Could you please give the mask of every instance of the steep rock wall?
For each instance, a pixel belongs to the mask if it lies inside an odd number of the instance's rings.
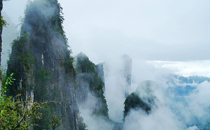
[[[14,78],[16,79],[13,85],[9,87],[9,94],[14,96],[21,93],[23,101],[30,95],[34,101],[40,102],[47,101],[59,101],[62,105],[50,105],[49,107],[53,108],[53,112],[55,113],[57,117],[61,117],[66,110],[65,121],[58,127],[61,129],[78,130],[78,110],[75,98],[76,97],[75,82],[75,71],[72,64],[73,60],[68,49],[67,40],[64,33],[62,25],[63,19],[60,4],[55,0],[36,0],[29,3],[25,11],[25,17],[21,28],[21,32],[20,37],[13,41],[12,51],[8,65],[8,69],[7,74],[14,73]],[[46,129],[50,127],[50,116],[49,109],[45,109],[43,112],[43,118],[40,122],[36,122],[41,126],[34,129]],[[67,109],[69,105],[71,109]]]
[[[104,94],[104,90],[103,73],[103,68],[102,66],[98,66],[91,62],[87,56],[85,54],[81,53],[76,57],[76,70],[77,74],[76,79],[78,85],[77,98],[77,99],[79,103],[85,102],[87,98],[89,92],[94,96],[97,98],[97,103],[93,110],[93,113],[97,115],[107,117],[108,120],[108,108]]]

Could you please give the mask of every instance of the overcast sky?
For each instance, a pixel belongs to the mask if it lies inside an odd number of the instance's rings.
[[[178,61],[201,60],[209,60],[210,54],[210,0],[57,0],[62,4],[65,19],[64,24],[64,29],[69,40],[68,41],[74,55],[75,55],[82,51],[87,55],[95,62],[101,62],[113,56],[118,56],[122,54],[128,54],[132,59],[151,60]],[[4,3],[4,10],[12,20],[16,24],[20,23],[19,18],[24,16],[23,14],[27,0],[11,0]]]

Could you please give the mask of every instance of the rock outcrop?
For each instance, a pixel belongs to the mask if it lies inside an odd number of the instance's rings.
[[[91,62],[87,56],[82,53],[80,53],[76,58],[76,70],[77,74],[76,79],[78,86],[77,99],[79,103],[85,102],[87,99],[88,93],[89,93],[96,97],[97,101],[96,105],[93,109],[93,113],[100,116],[103,116],[108,118],[108,108],[105,97],[104,96],[104,91],[103,72],[103,66],[100,65],[98,66]],[[98,73],[99,72],[101,73]]]
[[[125,103],[124,112],[124,118],[126,117],[129,112],[133,109],[133,110],[137,110],[141,109],[142,110],[148,114],[149,114],[149,113],[151,110],[151,106],[143,100],[135,93],[131,93],[126,99],[124,105]]]
[[[162,100],[161,97],[161,92],[159,90],[159,86],[156,82],[148,80],[141,82],[138,86],[135,92],[131,93],[126,99],[124,103],[125,107],[124,108],[124,119],[132,109],[135,110],[143,110],[145,113],[149,114],[152,110],[153,108],[158,107],[159,101]]]
[[[68,49],[67,40],[64,33],[62,25],[63,19],[60,4],[55,0],[36,0],[29,3],[25,11],[25,16],[21,30],[20,36],[13,42],[11,55],[8,64],[8,68],[7,75],[14,73],[15,80],[13,85],[9,86],[9,90],[8,94],[14,96],[20,93],[23,100],[26,100],[28,96],[32,97],[33,101],[41,102],[46,101],[58,101],[62,105],[51,105],[43,111],[43,119],[37,123],[41,126],[34,129],[48,129],[50,125],[50,109],[52,109],[54,114],[58,117],[64,116],[65,121],[61,123],[58,129],[79,130],[78,114],[78,110],[76,100],[76,87],[75,83],[76,73],[73,66],[73,59],[70,55],[72,54]],[[70,109],[66,109],[69,107],[70,105]]]

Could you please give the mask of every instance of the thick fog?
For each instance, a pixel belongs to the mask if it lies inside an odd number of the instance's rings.
[[[203,129],[209,123],[209,112],[210,104],[208,100],[210,97],[210,82],[206,80],[199,82],[194,81],[192,82],[182,81],[173,75],[186,76],[201,76],[210,77],[210,63],[209,59],[210,51],[209,52],[210,42],[210,0],[175,0],[152,0],[148,1],[138,0],[108,0],[104,1],[96,0],[75,0],[77,1],[58,0],[63,8],[64,18],[64,29],[68,39],[68,43],[74,56],[81,52],[85,53],[94,63],[104,63],[105,89],[105,95],[109,110],[109,118],[115,122],[122,123],[124,130],[194,130]],[[3,35],[3,52],[6,53],[9,48],[9,44],[17,35],[20,28],[21,20],[24,16],[25,7],[28,0],[12,0],[4,2],[3,16],[9,24],[4,28]],[[113,128],[113,124],[99,117],[91,116],[91,107],[95,105],[96,100],[94,96],[89,94],[87,102],[80,106],[81,115],[90,130],[108,130]],[[146,114],[143,110],[131,110],[127,116],[123,120],[124,103],[126,96],[133,92],[137,93],[140,98],[151,98],[155,100],[150,114]],[[129,55],[132,61],[128,61],[131,67],[126,66],[121,57],[124,54]],[[125,69],[131,70],[131,83],[127,83],[124,73]],[[6,66],[6,60],[9,55],[2,55],[4,56],[2,65]]]
[[[132,83],[128,91],[129,93],[134,92],[136,93],[143,99],[147,98],[154,99],[154,103],[150,114],[146,114],[143,110],[131,110],[125,120],[123,124],[124,130],[155,130],[153,129],[162,130],[198,130],[196,129],[204,130],[204,127],[208,124],[209,120],[209,110],[210,104],[208,100],[210,92],[210,84],[209,80],[207,81],[203,81],[200,83],[196,82],[196,80],[191,83],[184,81],[184,82],[177,78],[173,77],[174,71],[167,68],[158,68],[151,65],[146,62],[140,61],[138,62],[133,62],[132,79]],[[119,60],[116,60],[107,66],[107,68],[108,74],[112,71],[111,75],[106,75],[105,74],[106,94],[107,102],[108,102],[110,118],[116,121],[123,122],[123,111],[122,107],[124,106],[125,96],[123,96],[125,91],[123,79],[119,74],[120,69]],[[108,68],[115,66],[115,72]],[[187,87],[191,86],[191,90]]]

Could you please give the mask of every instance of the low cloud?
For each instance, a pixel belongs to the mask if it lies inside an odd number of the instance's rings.
[[[100,116],[95,115],[97,114],[93,114],[93,111],[97,103],[97,99],[91,94],[89,92],[87,98],[85,102],[79,105],[79,109],[81,113],[80,114],[84,120],[84,122],[87,126],[87,129],[92,130],[112,130],[113,126],[112,124],[102,117]]]

